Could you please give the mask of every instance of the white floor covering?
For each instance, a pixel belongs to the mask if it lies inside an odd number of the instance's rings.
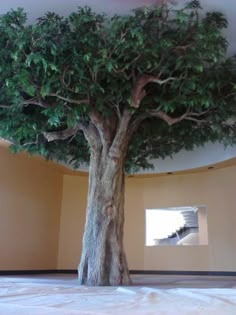
[[[133,285],[128,287],[95,287],[79,286],[75,275],[42,275],[38,276],[0,276],[0,315],[73,315],[77,314],[92,315],[110,314],[117,315],[139,315],[143,314],[150,315],[236,315],[236,277],[214,277],[192,276],[133,276]]]

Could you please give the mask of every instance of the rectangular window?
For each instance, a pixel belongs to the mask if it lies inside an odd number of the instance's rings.
[[[208,244],[207,219],[206,206],[185,206],[181,207],[176,207],[153,209],[146,209],[145,213],[146,219],[146,246],[169,245],[204,245]]]

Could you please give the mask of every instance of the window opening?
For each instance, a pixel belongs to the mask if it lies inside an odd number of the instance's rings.
[[[181,207],[160,208],[156,209],[146,209],[146,246],[167,245],[204,245],[208,244],[207,221],[206,206],[185,206]]]

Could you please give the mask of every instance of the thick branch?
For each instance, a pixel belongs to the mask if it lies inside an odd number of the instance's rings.
[[[151,116],[147,113],[142,113],[140,114],[134,119],[129,128],[128,133],[128,142],[132,137],[132,136],[139,127],[142,122],[149,117]]]
[[[119,158],[119,153],[124,150],[125,150],[128,143],[128,137],[127,139],[128,133],[128,128],[130,120],[132,116],[132,114],[128,109],[124,109],[120,120],[118,125],[116,134],[109,152],[110,156],[112,156],[116,158]]]
[[[146,93],[144,87],[149,83],[156,83],[160,85],[162,85],[170,81],[177,80],[178,80],[178,78],[170,77],[163,80],[159,79],[160,75],[156,76],[149,75],[147,74],[143,74],[137,79],[133,87],[131,97],[131,107],[138,108],[143,98],[145,97]]]
[[[76,135],[79,130],[82,130],[83,126],[82,124],[79,124],[71,128],[66,129],[61,131],[51,132],[44,132],[43,134],[47,141],[50,142],[57,140],[65,140],[72,136]]]
[[[94,126],[94,125],[90,123],[81,122],[74,126],[75,127],[65,129],[61,131],[49,132],[44,132],[43,134],[47,141],[49,142],[57,140],[65,140],[71,137],[73,137],[80,131],[82,131],[91,148],[94,149],[98,148],[101,144],[100,138],[97,131]]]
[[[91,121],[97,129],[100,136],[101,141],[104,148],[106,148],[108,144],[109,145],[111,140],[110,127],[103,118],[98,111],[92,110],[89,114]]]
[[[96,151],[97,149],[98,151],[101,146],[101,139],[97,129],[93,124],[93,123],[89,122],[91,123],[86,124],[85,123],[81,129],[83,132],[85,137],[89,144],[91,149]]]

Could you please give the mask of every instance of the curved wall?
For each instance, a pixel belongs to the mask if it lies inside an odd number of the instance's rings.
[[[125,244],[130,270],[175,270],[236,271],[236,253],[235,249],[236,237],[235,229],[236,223],[236,165],[194,173],[167,175],[138,176],[126,178],[125,229]],[[0,148],[0,196],[1,200],[0,209],[1,216],[0,225],[0,270],[76,269],[80,256],[83,230],[84,226],[88,179],[86,175],[82,176],[76,173],[63,175],[63,171],[46,163],[34,158],[30,158],[25,155],[12,155],[8,153],[6,148]],[[197,246],[161,247],[145,247],[145,209],[199,204],[205,204],[208,208],[208,245]]]
[[[125,244],[130,270],[173,270],[206,271],[236,271],[236,253],[235,249],[236,237],[235,229],[236,221],[236,166],[225,167],[225,168],[196,173],[177,175],[170,175],[146,177],[132,177],[126,179],[125,228]],[[145,247],[145,219],[144,212],[146,208],[169,207],[187,205],[200,205],[205,204],[208,208],[208,234],[209,244],[200,246],[158,247]],[[60,238],[58,269],[76,269],[79,260],[81,248],[82,234],[85,217],[87,182],[87,177],[66,175],[64,178],[63,197],[61,215]]]
[[[31,158],[23,154],[14,155],[9,153],[6,147],[0,147],[0,249],[0,270],[25,270],[56,269],[57,261],[61,200],[63,176],[56,168],[51,166],[46,162],[40,161],[36,158]]]

